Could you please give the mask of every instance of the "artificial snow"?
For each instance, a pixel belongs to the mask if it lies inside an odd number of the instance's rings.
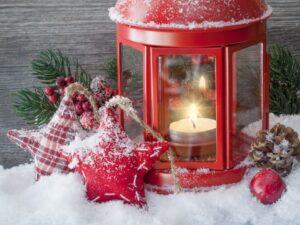
[[[131,26],[143,27],[154,28],[160,29],[161,28],[187,29],[193,30],[194,29],[199,29],[220,28],[248,24],[263,20],[269,17],[272,13],[272,7],[268,5],[268,8],[260,18],[246,19],[236,21],[236,20],[232,19],[232,20],[228,22],[222,21],[205,21],[201,23],[192,22],[185,24],[174,23],[164,24],[159,24],[152,21],[153,22],[145,23],[140,21],[136,21],[125,18],[123,16],[120,12],[113,7],[112,6],[109,10],[109,16],[111,20],[117,23],[130,25]]]
[[[292,173],[285,179],[288,189],[281,199],[275,205],[262,205],[252,196],[248,188],[250,179],[255,173],[254,168],[240,184],[219,187],[208,192],[192,193],[183,193],[176,195],[163,195],[147,192],[148,209],[141,209],[115,201],[99,204],[86,200],[84,187],[81,177],[75,173],[67,175],[55,174],[49,177],[43,177],[36,183],[32,176],[33,164],[21,166],[6,170],[0,167],[0,225],[7,225],[129,225],[196,225],[200,224],[211,225],[247,225],[256,224],[276,225],[289,224],[296,225],[300,224],[299,208],[300,204],[300,166],[297,164]]]
[[[210,225],[256,225],[260,224],[271,225],[280,225],[285,224],[300,225],[300,215],[299,211],[300,201],[300,164],[296,162],[293,170],[289,176],[284,179],[287,185],[287,191],[279,201],[272,205],[263,205],[251,195],[249,188],[250,180],[256,172],[254,168],[250,170],[243,180],[238,184],[216,187],[207,192],[191,193],[181,193],[177,195],[163,195],[147,192],[148,209],[140,209],[136,207],[124,204],[120,201],[114,201],[100,204],[85,200],[85,187],[79,174],[73,173],[67,175],[59,174],[54,174],[48,177],[42,177],[38,182],[34,181],[33,173],[34,165],[30,164],[23,165],[6,170],[0,167],[0,225],[127,225],[197,225],[201,224]],[[292,116],[282,116],[278,117],[271,115],[271,126],[279,122],[291,127],[300,133],[300,115]],[[250,129],[254,134],[255,126],[259,127],[259,122],[253,124]]]

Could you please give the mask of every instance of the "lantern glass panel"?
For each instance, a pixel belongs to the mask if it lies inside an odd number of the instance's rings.
[[[158,60],[159,72],[159,130],[170,143],[177,157],[177,161],[193,161],[214,162],[216,159],[216,100],[215,102],[216,85],[215,80],[216,74],[215,56],[203,55],[175,55],[159,56]]]
[[[261,123],[262,115],[262,67],[262,45],[258,44],[241,50],[233,54],[233,64],[234,68],[233,79],[233,94],[232,117],[233,125],[232,133],[233,153],[234,159],[237,159],[248,151],[249,151],[247,143],[249,135],[253,136],[258,129],[262,129],[262,121]],[[256,121],[259,125],[256,130],[251,128]]]
[[[121,76],[122,90],[122,95],[132,100],[133,106],[136,110],[140,118],[143,118],[143,58],[143,53],[135,49],[125,45],[123,45],[121,49],[122,55],[122,72]],[[131,118],[125,115],[124,116],[124,128],[127,133],[132,139],[136,139],[141,140],[143,137],[143,131],[142,127],[138,124]]]

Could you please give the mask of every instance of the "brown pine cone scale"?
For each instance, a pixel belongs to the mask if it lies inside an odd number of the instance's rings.
[[[270,132],[262,130],[257,133],[256,137],[251,146],[250,156],[255,163],[257,167],[266,168],[271,168],[278,172],[282,176],[287,176],[291,171],[293,164],[294,157],[296,157],[299,161],[300,157],[300,141],[297,133],[291,128],[285,126],[281,124],[275,124],[270,131]]]

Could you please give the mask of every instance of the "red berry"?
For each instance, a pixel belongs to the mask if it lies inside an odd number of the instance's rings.
[[[49,96],[48,97],[49,101],[54,104],[58,101],[58,96],[55,92],[53,95]]]
[[[74,93],[71,95],[71,99],[74,101],[78,100],[77,99],[78,93]]]
[[[278,173],[271,169],[263,169],[255,175],[252,179],[250,183],[250,189],[252,193],[261,203],[266,204],[272,204],[276,202],[282,195],[286,189],[286,185],[283,180]]]
[[[96,119],[93,113],[91,112],[84,112],[80,117],[80,122],[83,127],[84,128],[89,130],[96,129],[99,127],[99,124]]]
[[[77,101],[82,102],[86,101],[85,95],[83,94],[79,94],[77,97]]]
[[[59,87],[65,87],[67,83],[65,82],[65,78],[63,77],[59,77],[56,79],[56,83],[57,87],[61,88]]]
[[[91,106],[90,102],[86,101],[87,102],[82,103],[82,107],[84,111],[91,111]]]
[[[60,87],[59,89],[59,93],[62,95],[66,94],[65,93],[65,87]]]
[[[50,96],[54,94],[54,89],[52,87],[48,86],[46,86],[46,88],[45,86],[43,90],[45,95]]]
[[[75,106],[76,113],[79,115],[81,115],[84,111],[82,107],[81,103],[76,103]]]
[[[74,83],[74,78],[72,76],[68,76],[64,78],[65,81],[67,85],[69,85],[73,83]]]

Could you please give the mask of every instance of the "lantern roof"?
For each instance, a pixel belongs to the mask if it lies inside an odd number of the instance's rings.
[[[152,28],[161,29],[204,29],[232,27],[248,25],[268,18],[272,12],[272,8],[263,0],[118,0],[115,6],[109,9],[110,18],[117,23],[126,24],[131,26]]]

